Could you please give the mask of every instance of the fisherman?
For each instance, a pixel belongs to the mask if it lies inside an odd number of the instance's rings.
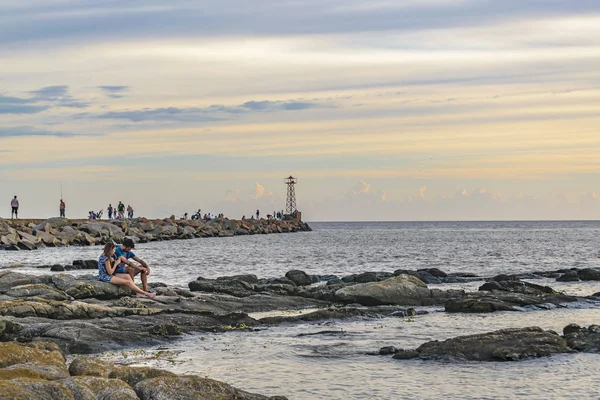
[[[66,205],[62,198],[61,200],[60,198],[60,205],[59,207],[60,217],[65,218],[65,213]]]

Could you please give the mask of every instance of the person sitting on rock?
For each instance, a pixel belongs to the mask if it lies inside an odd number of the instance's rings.
[[[129,274],[133,282],[135,275],[140,274],[143,290],[147,292],[148,290],[148,277],[150,274],[150,269],[147,263],[143,260],[135,255],[132,250],[134,249],[135,244],[131,238],[126,238],[121,245],[117,245],[115,252],[116,258],[120,260],[116,271],[117,274]],[[135,263],[131,261],[133,259]]]
[[[103,252],[98,261],[99,279],[101,281],[113,284],[119,286],[124,286],[129,288],[136,293],[136,296],[153,298],[157,295],[154,293],[150,293],[137,287],[130,276],[126,274],[126,277],[120,276],[115,276],[118,263],[128,261],[123,256],[114,258],[116,246],[113,242],[105,244]]]

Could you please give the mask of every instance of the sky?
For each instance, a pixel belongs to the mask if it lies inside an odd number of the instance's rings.
[[[262,214],[285,208],[287,175],[297,177],[297,206],[306,221],[339,221],[600,219],[600,2],[593,0],[298,0],[144,1],[0,0],[0,203],[0,217],[10,217],[10,201],[15,194],[20,200],[20,217],[39,218],[57,215],[62,190],[68,217],[78,218],[121,201],[134,207],[137,216],[164,217],[200,210],[239,218],[260,209]]]

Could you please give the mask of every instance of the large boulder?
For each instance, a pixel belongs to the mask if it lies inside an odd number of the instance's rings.
[[[291,280],[295,285],[300,286],[307,286],[312,284],[312,280],[311,280],[310,276],[303,271],[299,270],[291,270],[291,271],[286,272],[285,277]]]
[[[412,357],[407,357],[400,352],[397,358],[403,359],[417,357],[423,359],[431,359],[451,361],[517,361],[529,358],[548,356],[552,354],[565,353],[569,352],[566,340],[555,332],[551,331],[545,331],[538,327],[505,329],[481,334],[462,336],[442,341],[430,341],[420,346],[411,353]]]
[[[593,269],[583,269],[578,271],[578,277],[583,281],[600,281],[600,271]]]
[[[343,287],[335,292],[335,296],[338,301],[345,303],[356,303],[368,306],[383,305],[428,305],[437,304],[443,301],[449,297],[460,296],[463,292],[446,292],[438,290],[432,290],[428,289],[426,284],[416,277],[402,274],[380,282],[373,282]]]
[[[12,399],[27,400],[31,399],[46,400],[74,400],[73,395],[67,387],[56,381],[49,381],[37,379],[24,379],[0,380],[0,393],[7,399]]]
[[[209,400],[222,400],[226,399],[245,400],[268,400],[270,397],[250,393],[240,390],[225,383],[206,378],[202,378],[195,376],[164,376],[142,381],[135,385],[134,389],[140,399],[145,400],[169,400],[173,399],[184,400],[194,400],[198,399]],[[285,397],[278,397],[278,399],[285,399]]]

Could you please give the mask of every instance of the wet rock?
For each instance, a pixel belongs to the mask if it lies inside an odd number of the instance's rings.
[[[530,295],[521,293],[497,291],[489,293],[483,292],[469,293],[466,297],[460,298],[455,298],[448,300],[445,304],[445,311],[450,312],[479,313],[502,311],[523,311],[522,307],[529,307],[544,308],[545,304],[556,305],[572,302],[580,300],[576,297],[561,294],[541,295]]]
[[[556,281],[563,282],[569,282],[580,281],[579,274],[578,276],[578,271],[574,270],[570,271],[567,271],[558,277],[557,276]]]
[[[600,281],[600,271],[592,269],[583,269],[578,271],[578,277],[583,281]]]
[[[212,293],[222,293],[231,295],[237,297],[246,297],[254,294],[254,286],[251,284],[243,280],[231,279],[223,279],[217,280],[205,279],[200,277],[195,281],[193,281],[188,284],[190,291],[198,291]]]
[[[547,356],[552,354],[565,353],[569,351],[566,340],[553,331],[545,331],[538,327],[530,327],[526,328],[514,328],[485,333],[454,338],[443,341],[433,341],[425,343],[416,349],[419,358],[426,359],[433,359],[453,361],[467,360],[472,361],[517,361],[532,358]]]
[[[443,282],[441,279],[434,276],[428,272],[423,270],[420,270],[415,272],[413,276],[417,277],[422,281],[427,284],[439,284]]]
[[[419,357],[419,352],[418,352],[414,350],[406,350],[400,349],[394,354],[392,358],[400,360],[406,360],[415,358]]]
[[[459,296],[461,292],[446,292],[438,290],[431,290],[419,279],[413,276],[407,275],[399,275],[384,281],[353,285],[342,288],[335,292],[336,299],[341,302],[346,303],[356,303],[368,306],[379,305],[429,305],[441,303],[449,297]]]
[[[479,291],[493,291],[495,290],[500,291],[520,293],[532,295],[539,295],[552,294],[556,292],[552,288],[518,280],[519,279],[512,279],[508,280],[496,280],[486,283],[479,287]]]
[[[387,355],[394,354],[399,351],[393,346],[388,346],[380,348],[379,353],[381,355]]]
[[[437,268],[428,268],[426,269],[420,269],[416,271],[418,272],[422,272],[420,271],[426,272],[433,276],[433,277],[440,278],[444,278],[448,277],[448,274],[441,270]]]
[[[268,397],[243,391],[224,383],[210,379],[193,376],[184,376],[170,377],[164,376],[142,381],[135,385],[134,389],[140,399],[145,400],[169,400],[173,399],[186,400],[193,400],[197,399],[214,400],[230,399],[243,400],[268,400]]]
[[[299,270],[291,270],[291,271],[286,272],[285,277],[292,281],[295,285],[300,286],[308,286],[312,284],[312,280],[311,280],[310,276],[303,271]]]
[[[569,347],[576,351],[585,352],[600,352],[600,326],[596,325],[591,325],[587,328],[583,328],[573,324],[567,326],[563,329],[563,333]]]
[[[445,311],[453,313],[487,313],[499,311],[519,311],[514,306],[510,305],[503,301],[497,299],[485,298],[460,298],[458,299],[450,299],[445,304]]]

